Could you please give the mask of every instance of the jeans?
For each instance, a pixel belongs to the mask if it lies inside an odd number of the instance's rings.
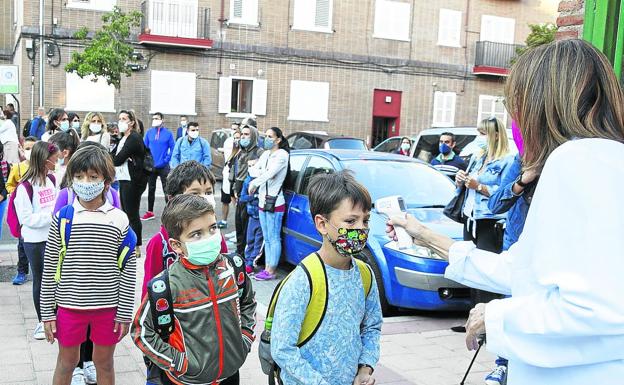
[[[18,241],[17,249],[18,253],[18,261],[17,268],[18,272],[23,274],[28,275],[29,271],[29,262],[24,249],[24,243],[23,238],[20,237]]]
[[[250,216],[248,221],[246,246],[245,253],[245,266],[253,266],[253,260],[260,254],[262,247],[263,239],[263,235],[259,219],[254,217]]]
[[[5,222],[4,217],[4,216],[6,209],[8,203],[9,195],[6,196],[8,197],[1,202],[0,203],[0,223]],[[2,228],[0,225],[0,238],[2,235]]]
[[[45,251],[46,243],[45,241],[43,242],[32,243],[26,242],[23,243],[25,252],[30,264],[30,268],[32,272],[33,283],[32,287],[34,304],[39,321],[41,321],[40,300],[40,295]]]
[[[237,242],[236,249],[237,254],[242,256],[245,254],[246,242],[247,229],[248,225],[249,217],[247,213],[247,203],[237,201],[235,216],[235,220],[236,238]]]
[[[139,212],[142,194],[145,189],[147,181],[146,177],[138,181],[120,181],[120,198],[122,209],[127,215],[129,220],[130,226],[136,234],[137,238],[137,246],[142,245],[142,226]]]
[[[153,212],[154,208],[156,187],[157,179],[160,178],[162,188],[165,193],[165,199],[167,202],[166,193],[166,180],[168,175],[170,171],[170,167],[168,165],[162,168],[155,168],[154,170],[150,175],[148,181],[148,211]]]
[[[275,212],[271,213],[260,210],[260,222],[265,242],[265,268],[267,267],[274,268],[278,266],[281,254],[281,229],[284,212]]]

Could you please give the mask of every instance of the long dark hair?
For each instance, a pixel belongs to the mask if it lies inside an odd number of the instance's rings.
[[[28,181],[32,184],[36,184],[45,187],[48,170],[46,163],[51,156],[59,152],[58,148],[54,143],[50,143],[39,141],[33,146],[28,169],[20,181]]]
[[[142,135],[142,133],[138,122],[136,118],[136,115],[130,110],[123,110],[119,111],[118,116],[122,114],[122,113],[128,115],[129,120],[134,123],[133,124],[131,128],[131,129],[136,132]],[[124,133],[119,133],[123,135]]]
[[[289,156],[287,164],[287,172],[284,181],[285,183],[290,177],[290,150],[291,150],[288,142],[284,136],[282,131],[280,128],[276,127],[271,127],[269,130],[273,131],[276,136],[276,138],[280,139],[280,143],[278,144],[278,148],[281,149],[285,150],[289,155]]]
[[[48,121],[46,127],[46,131],[56,130],[60,130],[60,127],[55,124],[54,122],[62,117],[66,112],[64,109],[60,108],[55,108],[49,113],[48,117]]]

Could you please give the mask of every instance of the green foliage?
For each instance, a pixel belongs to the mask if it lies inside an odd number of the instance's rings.
[[[102,15],[103,24],[101,29],[95,32],[92,39],[88,42],[83,52],[74,52],[69,63],[65,67],[65,72],[74,72],[82,78],[91,74],[105,79],[119,90],[122,75],[130,76],[131,70],[125,66],[130,57],[134,47],[128,42],[132,27],[139,27],[142,16],[141,12],[134,11],[129,13],[122,12],[120,8],[115,7],[113,11]],[[73,37],[87,42],[89,31],[86,27],[82,27]]]
[[[555,40],[555,36],[557,29],[556,25],[549,23],[543,24],[529,24],[530,32],[525,41],[526,47],[516,48],[517,57],[521,55],[528,50],[542,45],[547,44]]]

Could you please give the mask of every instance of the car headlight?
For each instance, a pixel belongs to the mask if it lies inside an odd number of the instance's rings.
[[[409,248],[403,249],[398,248],[398,243],[394,241],[389,241],[385,246],[385,247],[398,252],[415,257],[431,259],[444,260],[442,257],[432,250],[426,247],[421,246],[417,245],[413,245]]]

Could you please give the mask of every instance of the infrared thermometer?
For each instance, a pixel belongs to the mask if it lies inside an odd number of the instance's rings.
[[[405,217],[407,212],[403,198],[397,195],[395,196],[390,196],[378,199],[375,203],[375,208],[377,212],[384,215],[389,218],[396,216],[400,216]],[[395,225],[394,227],[397,238],[398,249],[404,249],[411,248],[413,245],[413,239],[404,228]]]

